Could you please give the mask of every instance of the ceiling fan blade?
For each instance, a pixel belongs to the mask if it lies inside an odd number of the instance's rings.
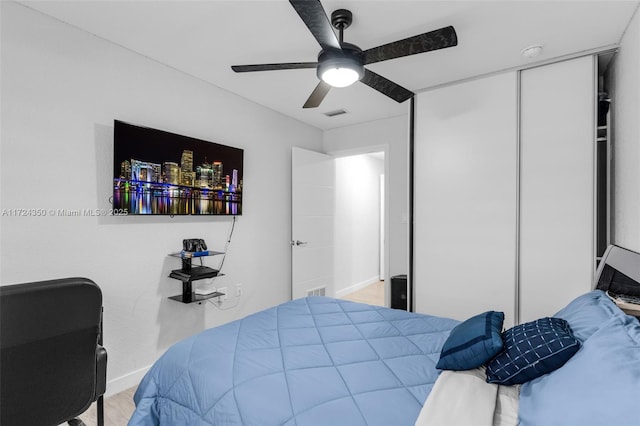
[[[383,94],[400,103],[414,96],[414,93],[403,87],[371,71],[366,69],[363,77],[360,81]]]
[[[245,65],[235,65],[231,67],[233,71],[238,72],[270,71],[273,70],[299,69],[316,68],[318,64],[315,62],[302,62],[298,63],[281,63],[267,64]]]
[[[316,87],[307,100],[303,106],[303,108],[314,108],[318,107],[325,97],[331,88],[330,85],[321,80]]]
[[[289,0],[291,4],[320,45],[323,50],[341,50],[339,41],[324,10],[322,5],[319,0]]]
[[[456,46],[457,44],[457,35],[453,26],[449,26],[443,28],[383,45],[363,51],[363,56],[364,64],[369,64],[405,56]]]

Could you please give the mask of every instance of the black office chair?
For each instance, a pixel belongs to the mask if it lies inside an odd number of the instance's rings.
[[[84,424],[75,418],[86,411],[93,402],[97,401],[97,424],[104,425],[103,397],[106,387],[106,374],[107,354],[102,345],[102,294],[100,288],[91,280],[84,278],[61,279],[4,286],[0,286],[0,422],[1,426],[36,425],[40,426],[57,425],[68,421],[70,425]]]

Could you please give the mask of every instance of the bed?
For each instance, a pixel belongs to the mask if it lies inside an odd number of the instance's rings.
[[[535,324],[562,328],[568,334],[559,336],[569,342],[556,352],[566,357],[548,373],[531,372],[548,362],[545,355],[514,375],[501,360],[513,354],[507,342],[511,329],[503,332],[499,313],[488,312],[465,322],[323,297],[297,299],[198,334],[175,344],[154,364],[139,385],[134,397],[136,409],[128,425],[471,425],[639,425],[640,419],[634,409],[640,393],[640,324],[637,318],[624,313],[607,294],[607,289],[619,281],[640,285],[640,255],[612,245],[603,258],[592,291],[580,296],[555,315]],[[471,338],[468,331],[479,331],[484,336]],[[531,343],[533,338],[520,339],[514,330],[514,339]],[[486,380],[509,373],[508,379]]]

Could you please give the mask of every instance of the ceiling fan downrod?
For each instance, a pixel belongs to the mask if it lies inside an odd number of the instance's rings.
[[[339,9],[332,12],[331,17],[331,25],[339,31],[339,42],[342,46],[343,40],[343,36],[344,30],[348,28],[351,24],[353,19],[352,12],[348,10],[344,9]]]

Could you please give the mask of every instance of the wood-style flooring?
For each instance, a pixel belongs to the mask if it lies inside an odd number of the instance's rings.
[[[384,296],[384,281],[379,281],[375,283],[349,294],[342,297],[342,299],[348,300],[356,302],[369,304],[371,305],[384,306],[385,297]]]
[[[105,426],[126,426],[130,418],[134,411],[135,407],[133,400],[133,395],[137,387],[133,387],[104,399],[104,422]],[[79,418],[84,422],[86,426],[97,426],[96,407],[95,403],[83,414]]]
[[[104,399],[104,422],[106,426],[126,426],[135,408],[133,400],[133,395],[137,387],[133,387],[124,391]],[[380,281],[343,297],[343,299],[374,305],[384,306],[384,282]],[[88,426],[97,426],[95,403],[79,418]]]

